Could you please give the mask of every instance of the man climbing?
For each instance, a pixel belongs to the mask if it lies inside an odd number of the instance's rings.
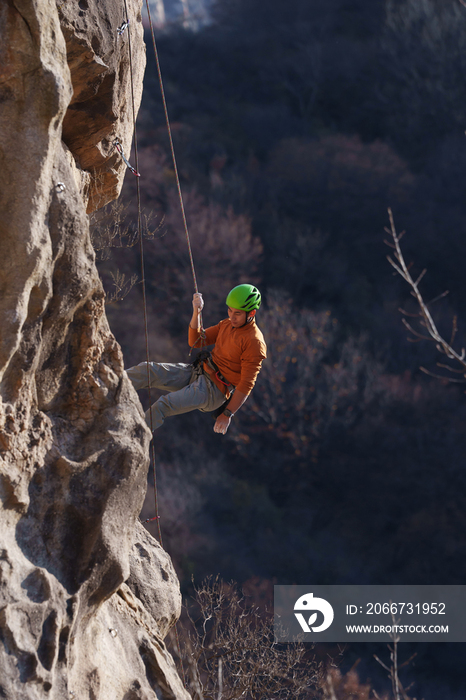
[[[193,348],[202,348],[215,344],[211,353],[203,349],[193,364],[173,363],[148,363],[144,362],[126,371],[136,389],[148,388],[148,375],[151,387],[168,391],[167,395],[160,397],[146,414],[147,423],[155,430],[163,424],[165,418],[198,409],[204,412],[216,411],[228,403],[217,418],[214,427],[215,432],[225,434],[234,415],[246,400],[254,385],[263,360],[266,356],[266,347],[263,336],[255,321],[255,315],[261,304],[261,295],[257,288],[249,284],[241,284],[231,290],[227,297],[228,317],[203,331],[201,327],[201,314],[204,304],[201,293],[193,294],[193,312],[189,327],[188,343]]]

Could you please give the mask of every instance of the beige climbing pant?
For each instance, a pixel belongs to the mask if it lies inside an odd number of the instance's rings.
[[[150,387],[168,391],[168,394],[160,397],[145,414],[147,423],[154,431],[161,426],[167,417],[182,414],[197,409],[204,412],[214,411],[227,400],[220,390],[200,368],[193,368],[192,364],[176,363],[149,363],[149,373],[147,367],[148,363],[144,362],[126,370],[128,375],[136,389],[148,388],[148,381],[150,381]]]

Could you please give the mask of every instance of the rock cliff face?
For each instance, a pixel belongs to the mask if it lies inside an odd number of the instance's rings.
[[[124,0],[2,0],[0,11],[0,451],[0,698],[19,699],[130,700],[156,698],[188,698],[162,639],[179,614],[181,596],[170,558],[137,522],[146,487],[149,433],[136,395],[124,373],[122,355],[106,321],[103,290],[94,264],[87,214],[118,195],[126,169],[112,143],[116,136],[129,156],[133,124],[128,29],[119,37],[116,29],[126,20]],[[140,101],[145,58],[139,2],[127,0],[131,34],[133,87],[136,111]]]

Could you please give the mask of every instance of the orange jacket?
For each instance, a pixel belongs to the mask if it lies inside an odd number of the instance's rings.
[[[254,319],[249,323],[239,328],[233,328],[228,318],[221,321],[216,325],[205,329],[206,338],[199,342],[200,333],[196,330],[189,327],[189,335],[188,342],[191,347],[203,347],[216,343],[212,353],[212,359],[219,369],[224,378],[241,392],[247,395],[251,392],[261,367],[262,362],[266,357],[266,346],[262,333],[256,324]],[[227,388],[215,375],[214,371],[204,362],[204,368],[214,382],[227,395]]]

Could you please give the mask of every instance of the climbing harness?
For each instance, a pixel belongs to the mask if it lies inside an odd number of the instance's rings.
[[[203,349],[205,350],[201,350],[191,364],[196,369],[204,364],[204,361],[212,369],[215,374],[216,378],[223,384],[227,387],[234,388],[230,381],[229,383],[221,373],[218,367],[212,358],[211,351]]]
[[[140,176],[139,172],[133,167],[125,156],[122,146],[118,138],[115,138],[113,142],[113,146],[114,146],[121,156],[124,162],[128,168],[135,176],[139,178]]]
[[[229,389],[229,398],[218,408],[211,412],[212,416],[215,420],[221,415],[228,406],[234,392],[234,386],[224,378],[215,362],[213,361],[210,350],[202,349],[191,363],[195,369],[200,368],[203,372],[203,365],[205,361],[208,365],[215,373],[216,378]]]

